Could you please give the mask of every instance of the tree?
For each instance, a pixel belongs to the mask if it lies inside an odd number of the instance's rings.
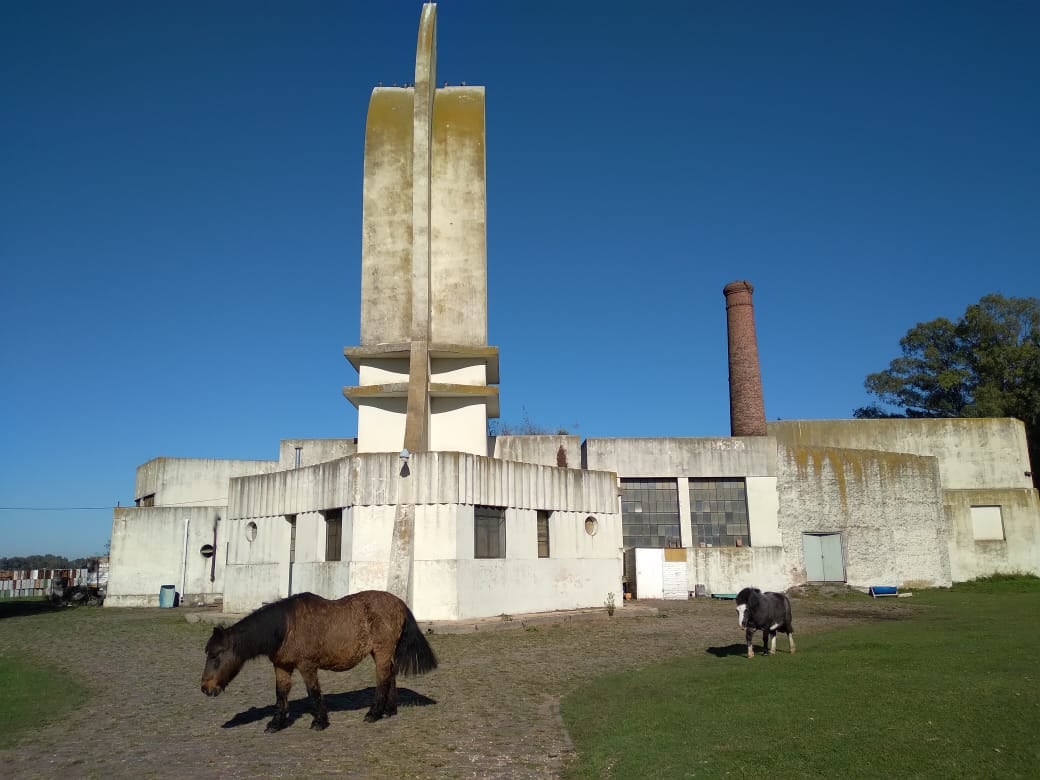
[[[1035,471],[1040,462],[1040,300],[990,294],[968,307],[964,315],[955,322],[942,318],[916,325],[900,341],[902,356],[894,359],[886,370],[871,374],[865,380],[866,389],[883,404],[863,407],[853,411],[856,418],[901,417],[1016,417],[1025,424],[1030,457],[1034,465],[1033,483],[1040,486],[1040,475]]]

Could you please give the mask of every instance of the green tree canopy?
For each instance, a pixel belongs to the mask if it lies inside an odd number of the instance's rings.
[[[865,380],[866,389],[881,403],[854,410],[856,418],[898,417],[1016,417],[1025,423],[1031,460],[1034,464],[1034,483],[1040,485],[1035,465],[1040,463],[1040,300],[989,294],[970,306],[957,322],[942,318],[915,325],[900,341],[902,356],[894,359],[886,370],[871,374]]]

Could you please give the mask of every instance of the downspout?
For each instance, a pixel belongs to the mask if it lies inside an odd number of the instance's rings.
[[[218,516],[214,519],[213,530],[213,540],[212,545],[213,549],[213,553],[211,557],[211,572],[210,579],[211,583],[215,583],[215,572],[217,543],[217,528],[221,518]]]
[[[182,603],[186,595],[185,591],[186,585],[186,571],[188,551],[188,541],[190,522],[190,518],[184,518],[184,538],[182,556],[181,588],[180,590]]]

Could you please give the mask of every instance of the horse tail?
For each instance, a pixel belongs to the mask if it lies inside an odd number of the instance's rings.
[[[397,672],[404,675],[412,675],[423,674],[437,668],[437,660],[432,649],[410,610],[405,606],[405,620],[395,650],[394,661]]]

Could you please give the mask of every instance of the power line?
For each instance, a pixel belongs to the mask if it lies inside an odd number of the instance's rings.
[[[20,507],[0,507],[0,511],[59,511],[106,510],[114,507],[28,507],[22,506]]]

